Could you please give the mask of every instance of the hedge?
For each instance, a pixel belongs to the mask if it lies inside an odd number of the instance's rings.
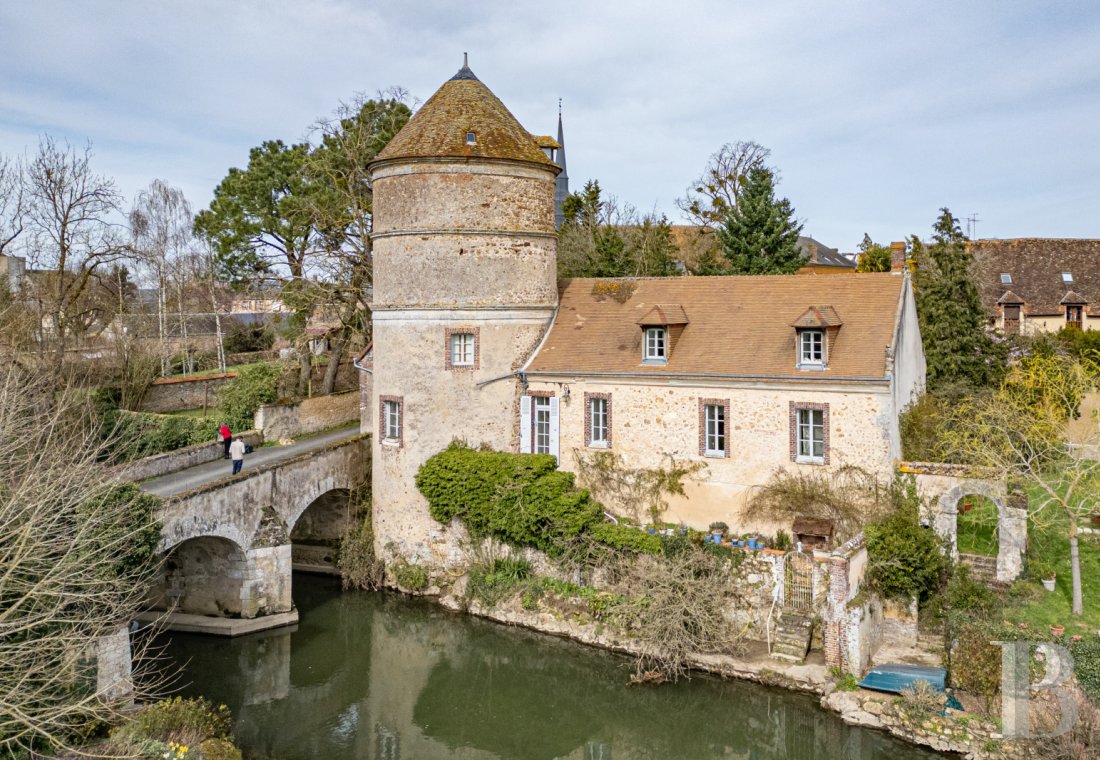
[[[634,527],[608,523],[598,523],[590,527],[589,532],[592,538],[596,541],[616,549],[639,553],[658,554],[662,552],[662,542],[657,535],[647,533]]]
[[[453,442],[448,448],[427,460],[417,473],[416,485],[427,500],[432,517],[443,524],[457,517],[462,520],[473,535],[495,537],[513,545],[533,547],[555,556],[560,554],[568,540],[578,536],[601,519],[602,510],[585,489],[576,488],[573,474],[557,471],[556,459],[550,455],[513,453],[475,450]]]

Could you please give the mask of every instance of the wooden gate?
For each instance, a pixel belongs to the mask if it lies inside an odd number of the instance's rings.
[[[785,592],[785,606],[791,610],[808,611],[812,610],[813,592],[813,560],[811,555],[802,552],[792,551],[787,554],[785,558],[786,581]]]

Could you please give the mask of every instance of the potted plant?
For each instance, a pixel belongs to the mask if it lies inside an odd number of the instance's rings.
[[[1051,634],[1056,637],[1060,637],[1064,634],[1065,630],[1064,625],[1056,624],[1052,624],[1049,626]]]
[[[1032,575],[1041,579],[1042,584],[1047,591],[1051,592],[1055,590],[1056,577],[1056,573],[1053,567],[1048,563],[1041,560],[1035,560],[1030,562],[1029,569]]]
[[[785,530],[779,529],[776,534],[772,544],[775,549],[783,551],[788,551],[791,547],[791,537]]]
[[[1056,573],[1052,571],[1049,576],[1041,579],[1042,584],[1048,592],[1053,592],[1056,587]]]
[[[709,529],[712,535],[714,535],[720,543],[721,538],[729,529],[729,525],[722,521],[715,521],[710,524]]]

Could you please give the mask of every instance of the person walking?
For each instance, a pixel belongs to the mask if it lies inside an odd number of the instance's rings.
[[[243,459],[246,449],[243,439],[238,438],[233,440],[229,448],[229,452],[232,460],[232,474],[235,475],[241,472],[243,465]]]
[[[232,436],[230,428],[224,421],[219,430],[219,438],[223,444],[223,458],[229,459],[230,455],[230,448],[232,441]]]

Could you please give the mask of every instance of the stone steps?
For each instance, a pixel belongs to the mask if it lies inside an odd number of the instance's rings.
[[[794,613],[786,612],[781,615],[777,625],[771,655],[775,659],[779,659],[799,663],[803,662],[809,649],[812,635],[813,626],[812,619],[806,616]]]
[[[998,586],[1005,585],[997,580],[997,558],[979,555],[959,553],[959,558],[960,562],[968,566],[970,570],[972,577],[990,586]]]

